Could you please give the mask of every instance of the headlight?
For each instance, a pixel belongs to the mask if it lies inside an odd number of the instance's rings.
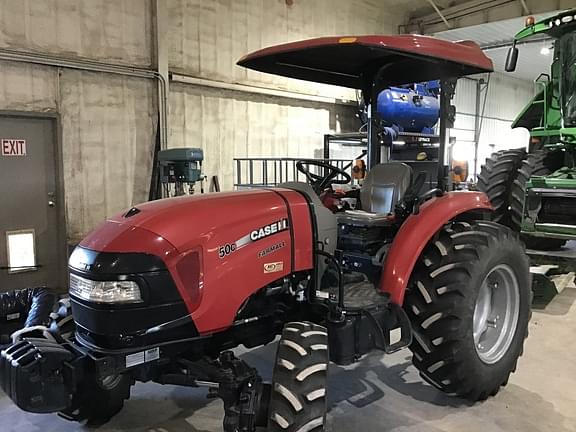
[[[137,303],[142,302],[141,292],[137,283],[133,281],[94,281],[70,273],[70,294],[79,298],[96,303]]]

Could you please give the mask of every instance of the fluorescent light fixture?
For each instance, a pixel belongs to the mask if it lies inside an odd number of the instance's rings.
[[[392,144],[397,145],[404,145],[407,143],[404,141],[393,141]]]

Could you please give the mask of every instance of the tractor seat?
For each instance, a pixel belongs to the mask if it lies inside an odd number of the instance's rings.
[[[339,224],[347,224],[365,226],[377,226],[388,223],[388,215],[394,212],[395,207],[404,197],[412,183],[413,172],[411,167],[403,163],[397,162],[388,162],[390,163],[381,164],[374,166],[368,173],[360,190],[360,210],[348,211],[338,214],[338,220]]]

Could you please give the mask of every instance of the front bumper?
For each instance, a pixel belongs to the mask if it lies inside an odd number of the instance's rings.
[[[170,350],[153,347],[136,351],[127,350],[104,352],[85,346],[79,341],[57,341],[41,338],[28,338],[17,342],[0,352],[0,387],[21,410],[34,413],[42,413],[65,412],[69,418],[81,399],[82,388],[86,391],[86,382],[97,382],[106,377],[122,374],[129,374],[140,381],[146,381],[154,378],[160,365],[166,363]]]
[[[548,237],[568,240],[576,239],[576,180],[561,179],[542,177],[536,177],[531,179],[528,184],[522,224],[522,232],[533,236]]]
[[[18,407],[25,411],[36,413],[44,413],[55,412],[67,409],[71,404],[76,385],[79,379],[77,362],[79,358],[71,349],[57,342],[44,339],[27,339],[18,342],[3,350],[0,356],[0,385],[4,391]]]

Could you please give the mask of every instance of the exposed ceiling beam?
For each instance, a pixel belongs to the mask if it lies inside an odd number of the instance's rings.
[[[428,0],[428,1],[432,6],[438,15],[443,21],[447,27],[449,29],[453,28],[452,27],[440,10],[436,4],[433,0]]]
[[[527,5],[525,0],[519,0],[523,8],[525,14],[528,15],[531,13],[530,10]]]
[[[513,39],[512,39],[501,42],[481,45],[480,48],[484,51],[488,51],[497,49],[501,49],[511,47],[513,44]],[[535,37],[531,39],[525,41],[517,42],[516,46],[530,45],[539,43],[541,44],[548,41],[552,41],[552,38],[545,36]]]
[[[446,29],[446,21],[454,28],[464,27],[513,18],[527,15],[528,11],[533,14],[548,13],[559,9],[559,1],[523,0],[471,0],[466,2],[445,8],[441,10],[442,18],[437,12],[415,15],[409,17],[407,24],[400,26],[400,33],[413,33],[432,34]]]

